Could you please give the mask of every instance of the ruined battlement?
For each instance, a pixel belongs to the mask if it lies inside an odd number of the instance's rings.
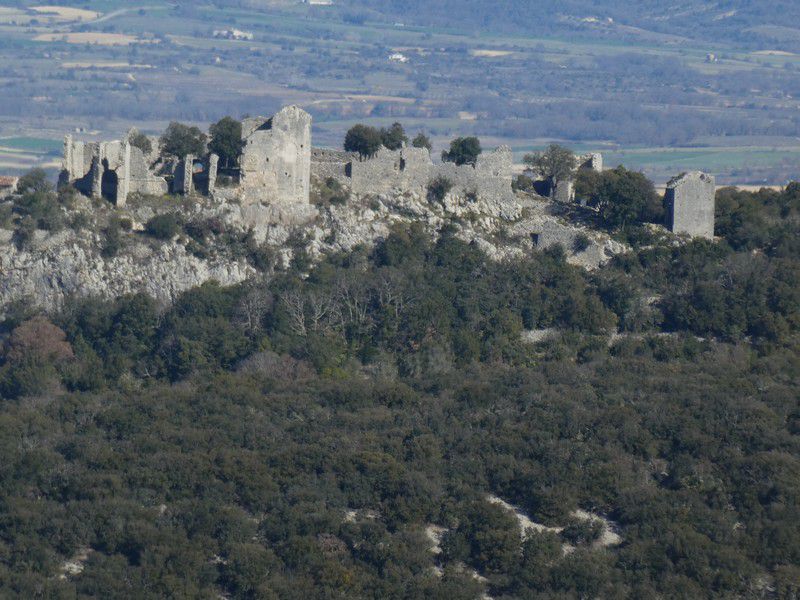
[[[488,201],[513,201],[513,194],[511,186],[513,174],[513,156],[510,148],[504,147],[480,155],[475,165],[456,165],[452,163],[435,164],[426,148],[404,147],[395,151],[382,148],[372,157],[362,159],[353,153],[315,149],[312,155],[312,174],[321,179],[332,177],[356,195],[363,196],[396,192],[425,196],[430,183],[438,177],[444,177],[454,184],[451,193],[461,198],[478,196]]]

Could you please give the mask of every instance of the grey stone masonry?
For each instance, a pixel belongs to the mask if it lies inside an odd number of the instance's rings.
[[[594,171],[600,173],[602,173],[604,167],[603,162],[603,157],[601,153],[594,152],[579,156],[578,159],[578,169],[581,170],[585,169]]]
[[[130,193],[164,194],[167,190],[167,185],[165,180],[150,173],[146,160],[141,150],[131,145],[127,138],[121,141],[101,142],[89,142],[75,141],[68,134],[64,142],[64,155],[60,180],[61,185],[69,185],[86,195],[96,198],[106,197],[119,206],[124,206]]]
[[[694,171],[675,177],[668,183],[665,195],[665,205],[667,213],[667,226],[673,233],[713,239],[714,234],[715,200],[716,186],[714,177],[698,171]]]
[[[311,115],[296,106],[288,106],[269,118],[259,117],[245,119],[242,124],[242,138],[244,145],[241,160],[240,182],[243,203],[263,202],[285,206],[309,204],[311,157]]]
[[[214,193],[216,185],[216,181],[218,173],[219,155],[211,153],[209,157],[208,168],[208,192],[210,195]]]
[[[450,194],[462,199],[478,197],[488,201],[513,201],[512,181],[513,157],[510,147],[502,147],[480,155],[475,165],[457,165],[453,163],[434,164],[428,150],[424,148],[405,147],[394,151],[382,148],[371,158],[360,159],[355,154],[329,150],[314,149],[312,171],[315,177],[321,180],[333,177],[357,196],[378,195],[392,192],[409,193],[425,196],[430,182],[438,177],[445,177],[454,185]]]
[[[62,166],[62,182],[73,185],[85,194],[95,198],[107,197],[119,206],[124,206],[130,189],[130,171],[131,149],[127,142],[88,143],[74,142],[70,136],[66,136],[64,144],[65,151]]]
[[[193,177],[194,155],[187,155],[180,163],[174,177],[173,186],[173,192],[188,195],[192,194],[194,189],[193,182]]]

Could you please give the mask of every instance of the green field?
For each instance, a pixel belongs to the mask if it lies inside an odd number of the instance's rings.
[[[60,152],[63,146],[63,141],[51,139],[30,137],[11,137],[7,138],[0,138],[0,147],[6,149],[11,149],[35,153],[56,153]]]

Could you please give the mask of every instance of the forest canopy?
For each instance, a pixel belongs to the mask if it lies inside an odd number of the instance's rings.
[[[781,599],[800,594],[800,354],[800,255],[797,238],[800,188],[793,184],[782,191],[743,192],[725,188],[717,194],[717,241],[663,242],[643,225],[625,223],[632,250],[591,274],[566,262],[559,247],[497,264],[445,227],[433,240],[420,227],[398,228],[375,247],[329,257],[309,270],[306,263],[233,288],[210,283],[186,292],[166,310],[141,293],[109,301],[76,298],[56,314],[39,314],[26,305],[11,307],[4,322],[0,380],[0,590],[5,597],[103,598],[442,598],[688,598],[746,597],[767,586]],[[574,519],[576,509],[602,516],[621,538],[613,547],[597,543],[601,530]],[[548,530],[521,535],[517,515],[489,498],[501,499]],[[531,342],[530,332],[556,333]]]

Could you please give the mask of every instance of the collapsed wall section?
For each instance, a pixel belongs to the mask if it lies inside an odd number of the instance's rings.
[[[64,155],[60,180],[61,185],[70,185],[85,195],[95,198],[105,198],[123,207],[129,194],[136,193],[159,195],[166,193],[168,189],[166,180],[151,173],[148,164],[147,158],[141,150],[131,144],[129,140],[105,142],[86,142],[73,140],[71,136],[66,136],[64,143]]]
[[[97,142],[87,143],[73,140],[71,136],[65,136],[64,153],[60,183],[71,185],[83,193],[94,198],[104,197],[120,206],[124,205],[130,192],[131,154],[131,146],[127,141]]]

